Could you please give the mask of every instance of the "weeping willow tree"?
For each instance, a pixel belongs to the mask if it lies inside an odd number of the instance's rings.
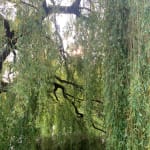
[[[61,1],[57,1],[53,0],[48,6],[46,1],[34,0],[29,2],[23,1],[13,0],[17,9],[17,14],[15,20],[11,21],[4,15],[0,14],[0,49],[0,70],[1,74],[0,89],[0,127],[1,131],[0,138],[0,149],[36,149],[40,150],[57,149],[75,149],[96,150],[105,149],[104,145],[101,140],[106,141],[106,149],[110,150],[143,149],[149,149],[150,105],[150,51],[149,32],[150,14],[149,16],[150,5],[148,0],[141,1],[133,0],[87,0],[83,1],[79,0],[75,0],[68,6],[61,5]],[[69,34],[75,32],[73,46],[67,50],[64,48],[63,41],[57,22],[57,14],[68,14],[76,16],[75,23],[68,27]],[[4,81],[3,75],[5,68],[8,70],[8,80],[10,75],[14,76],[13,80]],[[11,52],[14,56],[13,63],[9,64],[5,63],[6,58]]]
[[[92,27],[96,27],[96,21],[99,16],[93,13],[89,16],[82,16],[80,8],[80,0],[77,0],[69,6],[56,5],[55,0],[49,7],[44,0],[43,2],[33,0],[28,3],[24,1],[15,1],[17,8],[17,17],[11,22],[1,15],[1,26],[0,30],[4,38],[4,42],[1,40],[1,47],[4,47],[4,51],[1,51],[0,56],[0,62],[1,66],[0,71],[2,71],[4,67],[4,61],[11,52],[16,56],[17,55],[10,67],[15,75],[15,77],[12,82],[3,83],[1,80],[0,98],[1,100],[0,106],[1,114],[1,121],[0,125],[3,131],[0,137],[1,142],[0,149],[54,149],[91,149],[93,148],[98,149],[103,146],[99,145],[101,141],[99,137],[105,133],[102,120],[98,118],[103,118],[101,114],[103,110],[99,110],[99,107],[102,107],[101,94],[101,88],[96,85],[101,83],[101,55],[98,51],[99,47],[94,46],[98,39],[90,43],[90,40],[96,36],[95,33],[98,28],[92,31]],[[63,46],[63,40],[58,32],[58,28],[55,12],[60,13],[64,13],[73,14],[77,17],[86,21],[82,25],[87,25],[89,33],[86,32],[84,36],[85,42],[90,44],[83,45],[83,56],[69,56]],[[52,23],[51,20],[53,20],[53,24],[55,28],[55,33],[53,33]],[[16,55],[15,49],[17,49],[17,53]]]
[[[149,137],[149,114],[150,112],[148,108],[149,106],[149,96],[148,92],[149,82],[149,63],[148,61],[149,49],[146,45],[145,41],[147,42],[146,38],[147,32],[147,23],[145,23],[146,18],[143,17],[148,15],[146,14],[144,15],[148,1],[138,1],[118,0],[114,1],[106,1],[106,9],[105,22],[106,26],[105,30],[106,34],[105,53],[106,58],[105,63],[105,113],[106,117],[105,119],[107,135],[106,134],[107,149],[148,149]]]

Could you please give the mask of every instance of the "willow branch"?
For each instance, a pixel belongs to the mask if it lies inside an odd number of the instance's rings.
[[[84,115],[78,111],[78,109],[76,105],[75,106],[75,102],[71,102],[72,106],[73,105],[75,112],[76,113],[78,117],[83,118]]]
[[[75,102],[69,100],[68,96],[67,98],[68,95],[71,96],[65,92],[65,87],[55,82],[52,84],[54,84],[54,88],[53,92],[57,101],[59,101],[59,100],[56,93],[58,89],[61,89],[62,91],[62,93],[65,99],[66,97],[67,101],[68,99],[69,101],[72,105],[74,107],[75,113],[76,113],[78,117],[83,118],[83,114],[79,112],[77,106],[76,107]]]
[[[102,129],[98,127],[97,128],[93,122],[92,123],[93,128],[100,131],[104,133],[105,133],[107,132]]]
[[[75,82],[69,82],[71,81],[64,80],[59,77],[55,75],[55,77],[58,81],[62,83],[69,84],[77,88],[83,89],[83,87],[79,85],[74,83]]]
[[[53,92],[57,101],[59,101],[59,100],[56,93],[58,89],[61,89],[62,91],[62,93],[65,99],[66,98],[68,97],[65,95],[65,87],[58,83],[54,82],[53,85],[54,85],[54,89]]]

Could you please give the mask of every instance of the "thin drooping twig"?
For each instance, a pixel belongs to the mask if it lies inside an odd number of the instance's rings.
[[[57,40],[59,46],[59,50],[62,57],[65,62],[67,58],[66,57],[66,53],[64,49],[63,42],[63,41],[59,32],[59,28],[58,27],[56,18],[56,14],[54,14],[54,18],[55,32],[58,39]]]
[[[77,115],[77,117],[83,118],[84,115],[78,111],[78,109],[76,105],[75,106],[75,102],[71,102],[72,106],[73,105],[75,112]]]
[[[97,99],[94,99],[91,101],[103,104],[103,102],[102,101]]]
[[[66,51],[65,53],[65,51],[62,38],[59,32],[59,31],[56,18],[56,14],[54,14],[54,22],[55,28],[56,32],[55,30],[56,36],[56,38],[58,38],[57,42],[59,43],[56,43],[60,46],[58,47],[60,52],[60,56],[61,56],[63,63],[64,61],[65,67],[65,68],[68,76],[70,74],[68,66],[67,57],[68,56]]]
[[[98,127],[97,128],[93,122],[92,123],[93,128],[100,131],[104,133],[105,133],[107,132],[102,129]]]

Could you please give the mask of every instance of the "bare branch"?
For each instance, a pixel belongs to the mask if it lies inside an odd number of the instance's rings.
[[[101,132],[105,133],[107,132],[102,129],[97,127],[96,127],[94,123],[92,121],[92,125],[94,129],[101,131]]]
[[[75,112],[76,113],[78,117],[83,118],[83,114],[79,112],[77,106],[76,107],[75,102],[70,103],[73,105]]]
[[[55,96],[55,97],[57,100],[58,102],[59,100],[56,93],[57,90],[60,89],[62,90],[62,93],[64,97],[65,98],[71,103],[74,108],[75,112],[77,115],[77,117],[83,118],[83,114],[79,112],[77,106],[76,107],[75,102],[69,100],[68,96],[67,98],[68,95],[71,96],[65,92],[65,87],[55,82],[52,84],[54,84],[54,88],[53,92]]]
[[[83,89],[83,87],[79,85],[69,81],[64,80],[59,77],[55,75],[55,78],[59,81],[63,83],[69,84],[77,88]]]
[[[56,13],[71,14],[73,14],[77,16],[78,17],[81,15],[79,7],[80,5],[81,0],[75,0],[75,2],[70,6],[60,6],[58,5],[54,6],[56,5],[51,6],[47,6],[46,1],[44,0],[42,4],[43,8],[45,12],[46,18],[49,14]]]
[[[59,84],[55,82],[52,84],[54,85],[54,89],[53,92],[57,101],[59,101],[59,100],[56,93],[57,90],[60,89],[62,90],[62,95],[63,93],[64,98],[68,98],[67,97],[65,93],[65,87],[60,84]]]
[[[97,99],[94,99],[91,101],[103,104],[103,102],[102,101]]]

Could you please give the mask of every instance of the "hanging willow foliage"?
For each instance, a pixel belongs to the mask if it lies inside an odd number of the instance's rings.
[[[145,31],[147,27],[144,23],[145,18],[143,18],[146,5],[146,0],[145,2],[137,1],[119,0],[113,1],[107,1],[106,6],[105,24],[106,24],[105,32],[106,36],[105,51],[106,58],[105,63],[105,95],[104,93],[105,101],[105,121],[107,133],[107,138],[106,136],[107,144],[107,149],[112,149],[116,150],[125,149],[147,149],[149,138],[148,139],[150,125],[148,120],[149,116],[149,96],[148,92],[149,82],[149,68],[148,55],[149,51],[145,45]]]
[[[107,139],[107,143],[108,149],[126,149],[126,142],[127,138],[126,135],[125,130],[127,126],[127,110],[128,106],[129,80],[129,69],[128,64],[129,60],[128,56],[129,54],[128,39],[128,30],[129,10],[128,1],[126,0],[124,1],[118,0],[114,1],[107,1],[107,3],[106,10],[107,8],[106,17],[106,48],[105,53],[106,57],[105,64],[105,73],[106,71],[105,78],[105,98],[106,100],[105,105],[106,121]]]
[[[57,38],[51,33],[51,23],[46,19],[41,23],[44,13],[40,0],[32,0],[37,7],[40,6],[39,12],[32,4],[26,6],[26,2],[22,2],[23,6],[18,4],[18,15],[11,28],[15,27],[17,29],[18,39],[16,44],[19,56],[17,62],[14,66],[17,75],[12,84],[8,87],[8,91],[2,90],[0,94],[0,127],[1,131],[0,138],[0,149],[43,149],[60,149],[64,150],[77,149],[94,150],[104,149],[104,142],[106,137],[106,150],[143,150],[150,149],[150,66],[150,7],[149,0],[96,0],[85,2],[85,5],[92,5],[87,9],[88,13],[84,17],[78,16],[76,19],[77,23],[75,27],[75,41],[73,51],[77,49],[77,55],[70,55],[63,53],[62,43],[63,39]],[[6,40],[3,35],[9,30],[3,27],[3,22],[0,18],[0,38],[1,36],[0,46],[3,47]],[[50,5],[46,8],[44,0],[43,6],[47,10],[54,7]],[[60,5],[58,8],[65,8]],[[69,27],[68,32],[72,32]]]
[[[149,49],[146,45],[148,44],[144,41],[146,41],[147,32],[149,27],[146,25],[149,25],[145,22],[148,18],[147,14],[145,14],[148,2],[149,1],[135,1],[130,4],[132,8],[131,13],[133,14],[130,18],[130,71],[130,80],[131,78],[130,86],[130,92],[128,102],[129,100],[128,119],[128,125],[127,130],[128,140],[127,145],[128,149],[149,149],[149,129],[150,123],[149,119],[150,115],[150,109],[149,111],[150,106],[149,102],[150,98],[148,92],[149,87],[150,83],[150,68],[148,60],[148,54],[150,50]]]

